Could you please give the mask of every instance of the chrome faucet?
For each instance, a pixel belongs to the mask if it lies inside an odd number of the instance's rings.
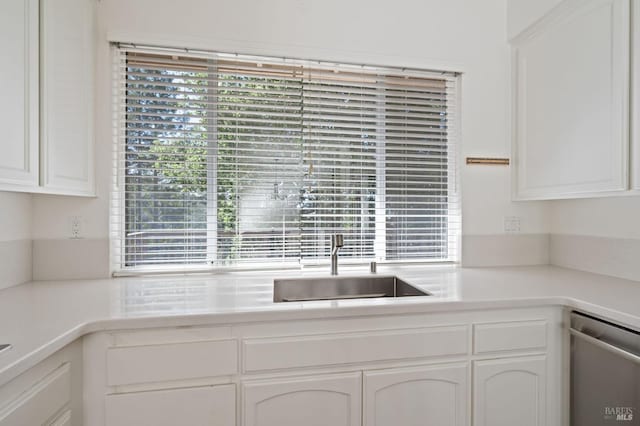
[[[331,275],[338,275],[338,255],[339,249],[343,247],[344,243],[343,236],[342,234],[332,234],[331,237]]]

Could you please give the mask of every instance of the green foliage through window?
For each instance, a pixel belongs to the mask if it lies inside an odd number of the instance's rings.
[[[123,52],[123,156],[121,166],[124,173],[124,248],[123,267],[164,265],[323,261],[328,255],[330,233],[343,232],[346,242],[342,255],[356,259],[400,260],[413,259],[450,260],[455,199],[451,191],[450,111],[448,78],[398,76],[361,71],[316,69],[307,65],[264,63],[246,59],[215,59],[129,52]]]

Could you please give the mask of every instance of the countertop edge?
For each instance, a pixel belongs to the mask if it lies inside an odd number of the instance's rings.
[[[250,309],[243,311],[180,315],[135,317],[114,319],[98,319],[79,324],[49,341],[0,370],[0,386],[4,385],[79,338],[92,333],[109,331],[146,329],[164,327],[232,325],[264,321],[278,321],[298,319],[327,319],[327,314],[331,313],[331,319],[385,315],[421,314],[489,309],[504,309],[543,306],[557,306],[578,309],[597,315],[607,314],[608,319],[628,317],[635,320],[635,317],[585,302],[561,296],[547,297],[470,301],[440,300],[429,303],[412,303],[376,306],[319,307],[302,310],[270,310]]]

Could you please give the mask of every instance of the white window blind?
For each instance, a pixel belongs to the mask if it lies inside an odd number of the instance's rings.
[[[331,233],[344,233],[345,245],[340,254],[344,261],[457,261],[460,216],[456,182],[457,78],[454,74],[212,53],[188,53],[147,48],[122,47],[115,49],[115,161],[112,206],[112,255],[115,271],[204,267],[324,263],[329,258],[329,240]]]

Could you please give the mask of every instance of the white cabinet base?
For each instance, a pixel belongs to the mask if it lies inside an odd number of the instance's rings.
[[[465,363],[455,365],[441,365],[407,368],[390,369],[364,373],[364,424],[374,426],[422,426],[427,425],[450,426],[467,426],[467,395],[468,367]]]
[[[563,310],[552,307],[459,312],[383,315],[252,322],[196,327],[93,333],[84,337],[84,424],[104,426],[153,425],[158,426],[203,424],[221,426],[237,422],[237,426],[470,426],[556,426],[561,424],[562,408],[567,405],[562,388],[561,365]],[[152,360],[149,365],[134,371],[145,360]]]
[[[235,385],[226,385],[195,388],[189,388],[110,395],[106,397],[106,426],[140,426],[144,425],[163,426],[235,426]]]
[[[361,377],[360,372],[340,375],[318,376],[272,380],[256,383],[244,383],[243,388],[243,426],[328,426],[361,426]]]
[[[80,341],[75,341],[6,383],[0,386],[0,426],[82,426],[82,357]]]
[[[484,361],[478,361],[474,363],[474,426],[540,426],[547,425],[546,399],[547,395],[546,382],[546,359],[543,355],[536,357],[512,358]]]

